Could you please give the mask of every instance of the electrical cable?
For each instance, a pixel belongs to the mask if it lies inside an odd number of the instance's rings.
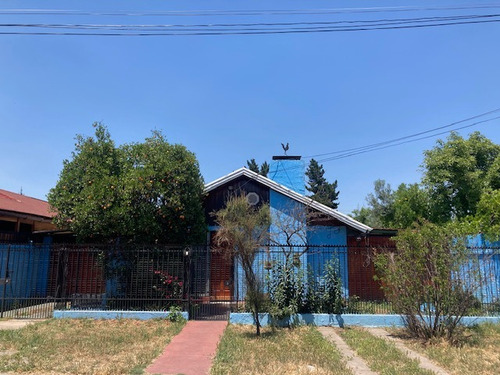
[[[500,111],[500,108],[496,108],[496,109],[479,114],[468,118],[445,125],[434,128],[420,132],[397,138],[385,141],[359,147],[330,152],[312,155],[304,156],[304,158],[311,158],[330,155],[348,152],[357,151],[377,147],[391,143],[396,142],[415,137],[432,132],[450,127],[472,120],[491,114],[495,113]]]
[[[500,4],[482,4],[455,6],[427,7],[402,6],[398,7],[371,7],[349,8],[315,9],[280,9],[258,10],[200,10],[136,11],[127,10],[109,11],[92,11],[57,9],[4,9],[0,10],[0,15],[28,15],[77,16],[118,16],[122,17],[127,16],[137,17],[152,16],[181,16],[185,17],[214,16],[272,16],[295,15],[318,15],[341,14],[349,14],[391,12],[439,11],[457,10],[486,9],[493,9],[500,8]]]
[[[472,24],[495,23],[500,22],[500,18],[495,20],[467,21],[439,23],[420,25],[391,26],[373,27],[347,27],[341,28],[315,29],[311,28],[307,29],[273,30],[267,30],[231,31],[223,31],[215,32],[211,31],[203,32],[135,32],[131,33],[117,32],[106,33],[100,32],[45,32],[37,31],[33,32],[23,31],[1,31],[0,35],[21,35],[44,36],[101,36],[116,37],[127,36],[140,37],[163,36],[210,36],[233,35],[258,35],[281,34],[327,33],[336,32],[370,31],[377,30],[385,30],[408,29],[434,27],[452,26]]]

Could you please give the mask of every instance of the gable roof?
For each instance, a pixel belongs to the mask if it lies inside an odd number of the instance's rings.
[[[50,207],[48,202],[38,199],[0,189],[0,210],[37,216],[45,218],[51,218],[55,216],[55,213],[50,211]]]
[[[330,216],[351,227],[365,233],[371,232],[372,228],[356,220],[351,217],[292,190],[268,178],[243,167],[213,181],[205,185],[205,192],[207,193],[237,178],[244,176],[252,179],[290,198],[329,216]]]

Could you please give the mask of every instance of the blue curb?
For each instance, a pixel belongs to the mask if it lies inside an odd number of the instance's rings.
[[[333,326],[341,327],[354,325],[358,326],[373,327],[390,327],[392,326],[399,327],[403,326],[403,321],[399,315],[385,314],[296,314],[288,319],[284,319],[276,322],[277,326],[300,325]],[[235,324],[254,325],[254,320],[251,313],[230,313],[230,323]],[[500,317],[477,317],[464,317],[462,320],[463,324],[470,325],[489,322],[492,323],[500,323]],[[270,324],[271,320],[268,313],[259,314],[260,321],[262,326],[266,326]]]
[[[101,319],[136,319],[140,320],[155,319],[168,318],[171,312],[165,311],[117,311],[95,310],[54,310],[53,317],[57,319],[68,318],[78,318]],[[188,319],[188,312],[180,312],[184,319]]]

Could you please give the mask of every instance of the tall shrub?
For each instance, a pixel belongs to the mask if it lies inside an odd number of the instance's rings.
[[[463,316],[472,308],[477,301],[474,294],[479,284],[480,275],[479,268],[466,246],[465,237],[461,236],[459,230],[450,226],[444,227],[428,223],[424,223],[412,229],[401,231],[395,239],[397,246],[396,252],[379,254],[374,261],[382,281],[387,298],[391,301],[395,309],[402,317],[409,332],[417,337],[428,339],[435,337],[444,337],[451,341],[457,337]]]
[[[256,254],[260,249],[268,240],[269,236],[270,214],[268,205],[264,205],[257,207],[250,205],[245,196],[230,196],[226,203],[226,207],[214,213],[215,218],[219,228],[214,238],[217,249],[223,253],[226,258],[231,259],[235,258],[241,265],[244,273],[246,292],[246,302],[253,314],[256,327],[256,334],[260,336],[260,326],[259,313],[262,311],[265,300],[263,280],[256,272],[255,263]]]

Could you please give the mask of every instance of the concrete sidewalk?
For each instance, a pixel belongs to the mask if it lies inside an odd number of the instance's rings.
[[[180,333],[172,339],[163,352],[146,370],[146,374],[173,374],[196,375],[209,374],[213,359],[220,339],[227,325],[227,321],[188,321],[186,325]]]
[[[46,319],[11,319],[9,320],[1,320],[0,323],[0,330],[13,330],[22,328],[28,325],[43,321]]]

